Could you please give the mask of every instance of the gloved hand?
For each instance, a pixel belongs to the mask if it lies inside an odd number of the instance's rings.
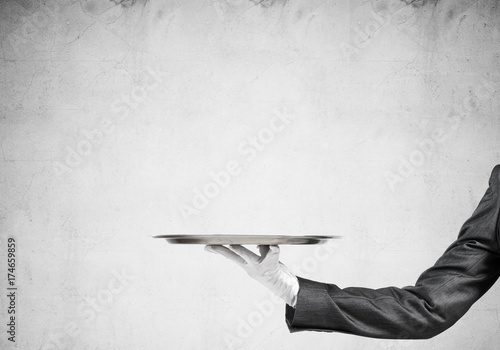
[[[240,245],[230,245],[229,248],[221,245],[207,245],[205,248],[207,251],[220,254],[240,265],[251,277],[259,282],[285,301],[290,306],[295,307],[299,288],[299,283],[297,278],[286,266],[279,262],[279,254],[280,250],[277,245],[258,245],[261,257]]]

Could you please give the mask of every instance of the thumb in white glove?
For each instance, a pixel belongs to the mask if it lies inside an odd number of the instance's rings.
[[[221,245],[207,245],[205,248],[207,251],[220,254],[240,265],[251,277],[259,282],[285,301],[290,306],[295,307],[299,288],[299,283],[297,278],[286,266],[279,262],[279,246],[275,245],[258,245],[261,257],[240,245],[230,245],[229,248]]]

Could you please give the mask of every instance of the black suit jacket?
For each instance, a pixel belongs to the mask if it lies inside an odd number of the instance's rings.
[[[334,284],[319,283],[298,277],[300,286],[296,307],[286,306],[286,322],[291,332],[306,330],[343,332],[367,337],[401,339],[423,339],[432,337],[449,328],[468,311],[471,306],[493,285],[500,275],[499,223],[500,201],[500,164],[492,170],[489,187],[474,213],[463,225],[456,240],[437,261],[434,266],[422,273],[415,285],[402,288],[391,287],[379,289],[357,288],[340,288]]]

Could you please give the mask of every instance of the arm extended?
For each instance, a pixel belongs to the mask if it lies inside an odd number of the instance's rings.
[[[500,250],[498,245],[500,200],[500,166],[495,166],[490,179],[489,187],[474,213],[464,224],[457,239],[438,260],[434,266],[423,272],[414,286],[400,288],[392,287],[377,289],[360,288],[354,287],[342,289],[335,285],[307,280],[299,277],[299,291],[295,308],[286,305],[286,321],[291,332],[306,330],[335,331],[376,338],[409,339],[423,339],[432,337],[449,328],[468,311],[471,306],[493,285],[500,275]]]

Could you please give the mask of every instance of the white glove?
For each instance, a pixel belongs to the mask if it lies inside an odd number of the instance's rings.
[[[290,306],[295,307],[299,288],[299,283],[297,278],[286,266],[279,262],[279,246],[275,245],[258,245],[261,256],[257,255],[244,247],[240,245],[230,245],[229,248],[221,245],[207,245],[205,248],[207,251],[220,254],[240,265],[251,277],[259,282],[285,301]]]

